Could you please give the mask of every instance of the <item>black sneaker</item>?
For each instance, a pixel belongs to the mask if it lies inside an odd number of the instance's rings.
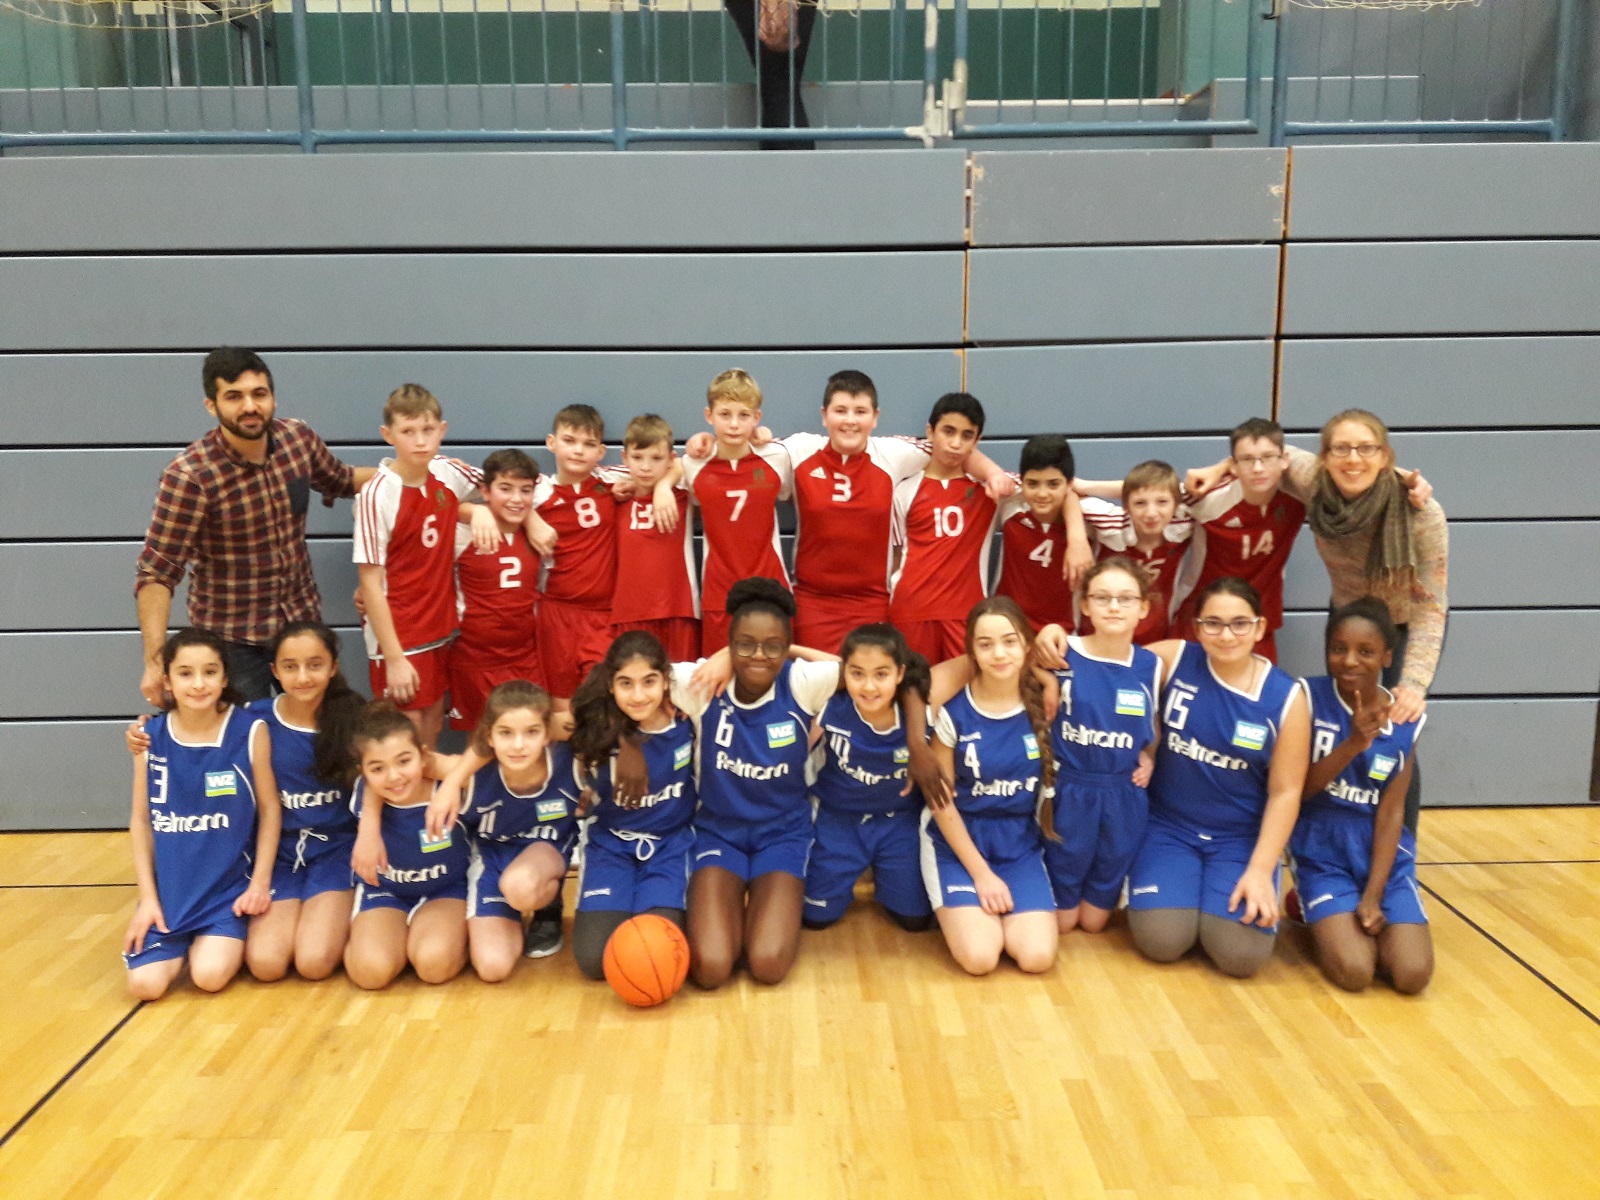
[[[537,959],[551,956],[559,952],[563,945],[562,924],[559,918],[549,918],[536,915],[525,932],[524,945],[524,956],[531,959]]]

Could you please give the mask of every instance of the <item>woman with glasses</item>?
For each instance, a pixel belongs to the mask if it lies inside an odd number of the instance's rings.
[[[790,660],[795,602],[790,592],[774,579],[752,578],[736,582],[727,593],[731,685],[709,701],[690,684],[696,664],[673,664],[671,701],[694,721],[697,733],[699,807],[695,816],[687,900],[692,979],[703,988],[717,988],[729,978],[742,955],[758,983],[776,984],[786,976],[798,953],[807,865],[813,834],[805,773],[811,723],[838,688],[840,667],[836,657],[796,648],[796,652],[825,661]]]
[[[1254,974],[1272,953],[1279,913],[1278,865],[1298,813],[1309,758],[1310,720],[1306,698],[1290,676],[1255,651],[1266,630],[1258,592],[1245,581],[1229,576],[1207,585],[1196,597],[1196,642],[1164,641],[1149,647],[1163,662],[1167,679],[1154,772],[1149,785],[1149,820],[1129,874],[1129,923],[1136,947],[1151,960],[1171,963],[1198,944],[1224,973],[1241,978]]]

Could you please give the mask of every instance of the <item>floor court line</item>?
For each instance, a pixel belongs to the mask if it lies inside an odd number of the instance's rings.
[[[1418,879],[1418,885],[1432,897],[1476,932],[1595,1024],[1600,1027],[1600,1016],[1590,1009],[1511,948],[1446,898],[1432,886]]]
[[[64,1086],[128,1025],[134,1015],[144,1007],[144,1001],[139,1001],[83,1055],[0,1137],[0,1151],[39,1112],[57,1095]]]

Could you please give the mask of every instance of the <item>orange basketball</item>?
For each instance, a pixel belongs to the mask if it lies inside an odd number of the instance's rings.
[[[677,992],[686,978],[690,957],[688,944],[682,931],[672,922],[658,915],[642,914],[629,919],[616,929],[608,941],[603,956],[603,969],[606,980],[621,998],[638,1008],[662,1004]]]

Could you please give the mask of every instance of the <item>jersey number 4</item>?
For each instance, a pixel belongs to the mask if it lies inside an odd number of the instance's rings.
[[[1053,559],[1053,542],[1045,541],[1028,554],[1029,559],[1039,564],[1041,568],[1047,569],[1051,567]]]

